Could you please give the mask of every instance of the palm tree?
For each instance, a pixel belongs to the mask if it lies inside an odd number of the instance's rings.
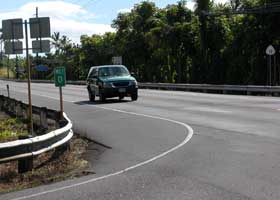
[[[60,45],[60,39],[61,41],[60,37],[60,33],[58,32],[54,32],[52,36],[51,37],[52,41],[51,42],[52,45],[55,49],[55,55],[59,55],[61,46]]]

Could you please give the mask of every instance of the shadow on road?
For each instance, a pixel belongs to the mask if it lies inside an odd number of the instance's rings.
[[[74,102],[74,104],[81,105],[98,105],[109,104],[113,104],[124,103],[133,102],[129,100],[123,100],[113,99],[109,99],[104,102],[98,101],[90,102],[92,101],[82,101]]]

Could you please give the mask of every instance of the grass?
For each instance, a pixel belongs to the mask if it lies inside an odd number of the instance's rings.
[[[19,118],[5,118],[7,119],[2,119],[0,122],[0,142],[5,142],[15,140],[21,135],[27,135],[28,133],[26,126]]]
[[[8,77],[7,72],[7,67],[0,67],[0,77],[5,78],[7,78]],[[14,78],[15,76],[15,75],[13,71],[12,72],[10,68],[9,73],[10,78]]]

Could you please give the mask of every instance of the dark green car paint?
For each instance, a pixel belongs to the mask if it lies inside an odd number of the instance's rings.
[[[94,101],[95,100],[95,96],[99,96],[100,101],[105,101],[107,97],[108,98],[115,97],[119,97],[119,99],[123,99],[126,96],[130,96],[133,101],[137,100],[138,96],[138,88],[136,79],[133,76],[129,75],[119,76],[114,76],[114,74],[109,74],[112,76],[97,76],[99,75],[98,71],[103,69],[101,68],[119,68],[117,67],[124,68],[127,72],[128,75],[129,73],[125,66],[119,65],[111,65],[107,66],[100,66],[92,67],[89,72],[87,80],[87,87],[90,101]]]

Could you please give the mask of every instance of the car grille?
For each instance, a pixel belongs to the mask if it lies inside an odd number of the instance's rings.
[[[121,82],[113,82],[113,85],[116,87],[125,87],[129,85],[129,82],[128,81],[125,81]]]

